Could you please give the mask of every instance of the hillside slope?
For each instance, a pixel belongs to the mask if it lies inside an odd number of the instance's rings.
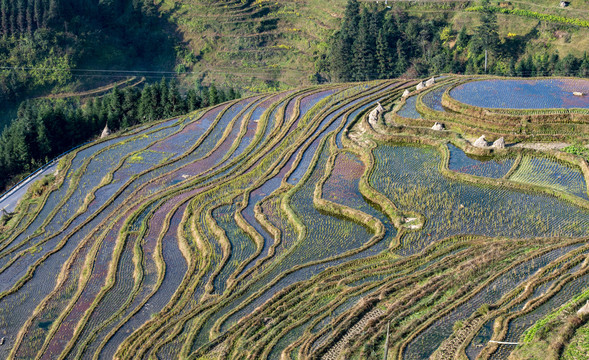
[[[528,145],[551,141],[572,143],[589,139],[589,99],[571,98],[570,86],[589,90],[588,79],[543,80],[546,89],[535,94],[542,99],[560,91],[560,110],[530,107],[496,109],[481,114],[479,106],[460,102],[464,94],[476,94],[472,87],[492,86],[515,99],[528,95],[525,85],[538,80],[482,78],[451,76],[437,78],[419,91],[416,80],[391,80],[306,87],[228,101],[175,118],[149,123],[91,142],[62,158],[55,176],[36,184],[12,214],[0,216],[0,348],[1,359],[293,359],[382,359],[386,347],[390,359],[451,359],[472,357],[507,359],[514,346],[501,346],[488,340],[524,342],[529,328],[539,336],[557,312],[577,308],[589,300],[589,193],[589,166],[584,158],[552,149],[525,149],[510,145],[518,141]],[[507,146],[480,145],[475,139],[482,131],[492,140],[501,136]],[[435,121],[443,121],[446,131],[429,129]],[[580,320],[567,328],[585,331]],[[416,118],[404,117],[411,106]],[[519,82],[506,90],[505,82]]]
[[[328,49],[329,38],[338,27],[345,7],[346,0],[324,1],[315,0],[291,1],[272,1],[262,0],[250,1],[228,0],[217,1],[197,0],[182,1],[178,0],[165,0],[160,3],[160,9],[178,28],[183,37],[185,49],[179,53],[180,70],[184,66],[197,72],[204,72],[207,79],[217,79],[222,83],[240,83],[252,90],[290,87],[310,82],[310,78],[315,72],[315,63]]]
[[[257,91],[269,89],[282,89],[303,84],[329,80],[326,58],[330,51],[331,37],[340,27],[347,1],[343,0],[328,1],[308,0],[295,1],[273,0],[224,0],[220,1],[200,0],[162,0],[158,4],[162,13],[175,25],[183,40],[183,44],[178,51],[178,71],[193,71],[185,77],[188,83],[196,79],[210,81],[214,80],[221,84],[240,84],[246,89]],[[562,19],[585,20],[589,11],[589,4],[585,2],[575,2],[566,8],[559,8],[557,1],[534,1],[490,2],[494,7],[529,11],[526,16],[509,13],[497,13],[499,37],[504,41],[515,45],[519,58],[558,52],[561,58],[571,53],[580,59],[589,48],[589,28],[573,24],[564,23]],[[443,27],[448,27],[455,37],[463,27],[470,36],[480,21],[480,14],[472,9],[479,5],[479,1],[422,1],[418,2],[398,1],[364,1],[363,3],[386,13],[405,13],[426,26],[447,24],[433,30],[436,38],[426,40],[444,42],[449,39],[441,39]],[[548,20],[534,17],[536,13],[555,17]],[[415,42],[414,47],[422,46]]]

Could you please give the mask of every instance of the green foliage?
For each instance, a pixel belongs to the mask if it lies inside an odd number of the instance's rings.
[[[589,323],[583,326],[576,331],[574,336],[569,345],[565,349],[562,355],[562,359],[567,360],[572,360],[581,359],[589,357]]]
[[[564,151],[568,153],[584,157],[585,159],[589,159],[589,149],[586,147],[579,145],[571,145],[561,149]]]
[[[356,81],[398,77],[404,75],[411,77],[424,77],[443,73],[490,74],[516,76],[548,76],[552,75],[575,76],[589,76],[589,59],[586,53],[582,58],[570,55],[560,58],[557,52],[550,55],[546,53],[525,56],[525,46],[529,39],[508,37],[500,39],[496,13],[505,9],[492,6],[487,2],[483,6],[474,7],[469,10],[480,12],[480,25],[474,28],[473,34],[469,35],[464,26],[457,34],[453,34],[451,21],[445,17],[423,18],[398,9],[391,11],[350,1],[347,8],[340,30],[333,37],[328,61],[322,64],[321,72],[329,70],[332,79],[339,81]],[[486,71],[485,68],[485,50],[488,54]],[[533,32],[528,36],[534,36]]]
[[[152,1],[138,0],[107,1],[91,0],[81,1],[67,0],[1,0],[0,5],[0,67],[0,107],[7,108],[32,95],[75,86],[90,86],[112,80],[84,74],[74,78],[72,68],[136,68],[148,70],[164,66],[169,68],[175,55],[171,39],[166,31],[161,30],[165,25]]]
[[[191,89],[185,97],[180,94],[175,81],[169,82],[162,78],[162,82],[146,85],[141,91],[133,86],[121,90],[115,87],[112,92],[101,98],[91,99],[85,105],[76,100],[60,100],[56,101],[46,100],[29,101],[23,102],[19,108],[17,118],[0,134],[0,170],[4,175],[0,181],[0,188],[9,184],[14,176],[34,170],[56,156],[73,147],[98,135],[106,123],[111,130],[125,129],[137,124],[181,115],[199,108],[205,104],[215,105],[221,101],[231,100],[241,95],[232,88],[226,92],[217,90],[214,84],[210,86],[216,95],[210,97],[209,87],[203,86],[199,89]],[[202,97],[204,93],[209,94],[206,102]]]
[[[456,332],[463,328],[464,326],[464,325],[463,321],[459,320],[453,324],[453,331]]]
[[[465,9],[466,11],[475,12],[488,12],[490,11],[496,13],[510,14],[538,19],[544,21],[554,22],[578,26],[585,27],[589,27],[589,21],[573,18],[569,18],[565,17],[541,13],[528,10],[520,9],[512,9],[494,6],[476,6]]]

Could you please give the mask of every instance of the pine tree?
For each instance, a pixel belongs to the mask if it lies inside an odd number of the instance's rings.
[[[219,102],[218,94],[216,86],[215,86],[213,82],[209,87],[208,91],[209,93],[209,104],[210,106],[218,104]]]
[[[234,89],[231,86],[227,92],[227,96],[226,94],[227,100],[232,100],[238,98]]]
[[[25,34],[27,29],[26,26],[26,11],[25,0],[16,0],[17,12],[17,22],[18,30],[20,34]]]
[[[186,99],[188,111],[191,112],[199,108],[201,104],[201,100],[197,93],[195,89],[189,89],[187,93]]]
[[[17,15],[17,10],[16,1],[14,0],[10,0],[9,3],[9,9],[8,13],[9,15],[10,29],[9,33],[15,35],[13,34],[17,34],[17,18],[16,13]]]
[[[183,109],[181,96],[178,90],[176,81],[172,80],[169,85],[168,96],[166,103],[166,111],[168,117],[173,116],[179,115]]]
[[[528,74],[524,75],[529,77],[532,76],[536,76],[536,68],[533,59],[534,58],[530,55],[527,56],[526,63],[527,73]]]
[[[514,57],[511,57],[510,60],[509,66],[508,75],[513,77],[514,75],[515,77],[517,73],[516,68],[516,62]]]
[[[44,27],[54,24],[52,23],[56,23],[59,17],[59,7],[58,0],[48,0],[48,4],[46,14],[46,20],[44,23]]]
[[[128,88],[123,91],[123,97],[122,110],[124,119],[126,125],[122,125],[122,128],[126,128],[133,125],[137,122],[137,110],[138,106],[136,105],[138,100],[134,88]]]
[[[457,49],[460,50],[464,49],[468,46],[469,38],[466,31],[466,27],[462,27],[458,34],[456,44]]]
[[[120,90],[115,86],[109,97],[108,112],[108,122],[109,128],[114,129],[119,129],[121,126],[123,102],[123,96]]]
[[[0,5],[0,23],[2,34],[6,35],[7,33],[8,35],[10,27],[9,22],[9,7],[8,0],[1,0]]]
[[[161,84],[156,83],[152,86],[150,91],[151,95],[151,109],[150,107],[151,116],[150,120],[155,120],[163,118],[163,108],[161,105],[162,101],[161,98]]]
[[[26,14],[27,32],[29,35],[33,35],[32,34],[35,29],[34,16],[34,4],[33,0],[27,0]]]
[[[589,57],[587,53],[588,52],[585,52],[583,58],[579,67],[579,71],[578,76],[583,77],[589,77]]]
[[[209,88],[205,86],[204,86],[200,88],[201,107],[207,107],[211,105],[210,102],[209,92]]]
[[[370,29],[370,20],[371,16],[365,7],[362,11],[358,28],[358,35],[354,44],[354,55],[353,59],[354,69],[354,80],[361,81],[370,80],[376,68],[375,63],[374,54],[376,50],[375,39],[372,37]]]
[[[353,59],[354,49],[353,45],[358,33],[359,13],[360,6],[357,0],[349,0],[347,4],[341,30],[336,34],[334,43],[332,45],[332,51],[330,55],[330,69],[333,76],[336,80],[345,81],[351,80],[354,67],[352,63]]]
[[[476,53],[481,53],[486,50],[489,52],[494,53],[497,49],[500,42],[498,32],[497,16],[490,5],[489,0],[483,0],[483,10],[481,13],[480,20],[481,24],[475,28],[475,33],[470,42],[471,48],[471,52]]]
[[[515,67],[515,72],[517,76],[521,77],[525,76],[526,71],[527,73],[526,65],[524,60],[519,60],[521,61],[518,61]]]
[[[400,76],[405,73],[408,67],[408,61],[405,54],[403,43],[401,39],[398,39],[396,47],[397,51],[397,57],[395,67],[395,71],[394,71],[396,76]]]
[[[43,8],[41,0],[34,0],[33,13],[33,17],[35,24],[35,28],[37,29],[42,27],[43,12]]]
[[[152,93],[152,86],[148,85],[143,88],[139,101],[138,117],[140,122],[146,122],[154,120],[153,107],[154,109],[153,101],[154,97]]]
[[[169,113],[169,106],[166,104],[168,100],[168,94],[169,90],[168,83],[165,78],[162,78],[159,85],[159,99],[158,103],[159,111],[160,118],[167,118],[171,116],[173,115]]]
[[[228,100],[226,94],[226,92],[222,89],[218,89],[218,103],[222,103]]]
[[[378,73],[379,78],[383,79],[388,77],[390,73],[390,66],[391,62],[389,54],[389,45],[383,30],[381,29],[378,34],[376,45],[376,58]]]

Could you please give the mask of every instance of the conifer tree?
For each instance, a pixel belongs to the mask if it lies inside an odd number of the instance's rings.
[[[407,60],[403,46],[403,43],[401,39],[399,39],[398,38],[396,47],[397,53],[397,57],[395,67],[395,71],[394,71],[396,76],[401,76],[407,70],[408,64],[408,60]]]
[[[59,16],[59,7],[58,0],[48,0],[48,3],[46,15],[46,19],[44,27],[48,27],[47,26],[52,24],[58,20]]]
[[[18,30],[20,34],[24,34],[26,31],[26,11],[25,0],[16,0],[17,22]]]
[[[42,13],[43,9],[42,2],[41,0],[34,0],[33,11],[33,19],[35,23],[35,28],[37,29],[42,27],[42,20],[43,16]]]
[[[213,82],[209,87],[208,91],[209,93],[209,104],[210,106],[218,104],[219,102],[218,92],[216,87]]]
[[[33,10],[34,6],[34,2],[31,0],[27,0],[26,11],[26,15],[27,33],[31,36],[34,30],[34,19],[33,21],[34,15],[34,11]]]
[[[16,34],[17,32],[17,18],[16,13],[17,15],[17,10],[16,1],[12,0],[10,1],[9,2],[9,9],[8,13],[9,15],[10,29],[9,33],[12,34]]]
[[[383,30],[381,29],[378,34],[376,45],[376,59],[378,71],[379,78],[385,78],[389,77],[390,71],[390,67],[391,61],[389,57],[389,45]]]
[[[210,102],[209,91],[208,87],[204,86],[200,88],[200,93],[201,103],[202,107],[207,107],[211,105]]]
[[[200,98],[197,93],[195,89],[189,89],[187,93],[187,99],[186,99],[188,111],[191,112],[199,108],[200,108],[201,102]]]
[[[226,97],[228,98],[225,100],[232,100],[238,98],[235,91],[232,87],[228,89]]]
[[[3,34],[8,34],[10,26],[9,25],[9,7],[8,0],[1,0],[0,3],[0,25],[2,33]]]
[[[169,108],[167,104],[166,103],[168,99],[168,95],[169,89],[167,81],[165,78],[162,78],[159,85],[158,109],[159,117],[164,118],[171,116],[171,114],[169,114]]]
[[[352,79],[352,75],[354,68],[353,62],[354,42],[358,34],[359,12],[360,6],[357,0],[349,0],[347,4],[343,21],[342,26],[339,32],[335,37],[335,41],[332,47],[332,52],[330,56],[331,60],[331,73],[336,80],[344,81],[348,81]]]
[[[580,65],[579,67],[579,71],[578,76],[583,77],[589,77],[589,57],[587,53],[588,52],[585,52]]]
[[[181,113],[183,109],[181,104],[182,100],[180,94],[178,90],[176,81],[172,80],[169,84],[168,97],[165,105],[167,114],[168,117],[177,115]]]
[[[358,35],[354,43],[354,55],[353,59],[354,71],[354,80],[361,81],[370,80],[372,72],[375,68],[374,64],[375,64],[374,54],[376,49],[375,42],[370,30],[370,20],[371,16],[366,7],[362,9],[358,30]]]
[[[483,7],[483,11],[481,12],[480,19],[481,24],[475,28],[475,33],[469,44],[471,45],[471,51],[476,54],[482,53],[486,50],[491,53],[495,53],[500,42],[498,32],[497,15],[492,9],[488,0],[482,0]]]

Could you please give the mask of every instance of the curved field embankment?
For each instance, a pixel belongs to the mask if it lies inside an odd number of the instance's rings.
[[[389,359],[505,358],[514,348],[488,341],[531,343],[549,326],[563,326],[571,335],[586,320],[564,321],[559,314],[579,306],[588,296],[582,289],[588,275],[589,197],[589,168],[586,159],[551,148],[512,146],[514,142],[543,140],[573,143],[586,139],[585,111],[484,109],[458,102],[448,94],[466,79],[449,75],[416,92],[417,81],[396,80],[306,88],[233,101],[183,117],[140,128],[82,147],[62,161],[55,181],[38,184],[6,223],[0,236],[0,334],[4,339],[0,356],[8,358],[61,359],[71,358],[382,359],[386,342]],[[492,140],[504,136],[506,147],[481,146],[475,139],[483,132]],[[575,351],[575,337],[561,335],[561,350]],[[446,130],[432,129],[434,121],[442,122]],[[529,351],[522,345],[515,354]],[[230,11],[243,11],[237,3]]]

